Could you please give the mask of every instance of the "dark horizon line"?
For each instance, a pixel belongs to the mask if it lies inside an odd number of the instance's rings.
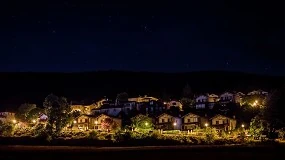
[[[25,73],[30,74],[28,73],[39,74],[79,74],[90,73],[109,72],[121,72],[140,73],[147,73],[166,74],[185,74],[205,73],[212,73],[216,72],[223,73],[228,73],[247,74],[259,76],[281,77],[285,77],[285,75],[273,74],[258,73],[242,71],[238,71],[222,70],[210,70],[192,71],[175,71],[177,72],[172,71],[166,72],[168,71],[149,71],[145,70],[139,71],[130,70],[126,70],[118,69],[120,70],[114,69],[109,69],[107,70],[99,70],[81,71],[0,71],[0,74],[10,73],[14,74],[15,73]]]

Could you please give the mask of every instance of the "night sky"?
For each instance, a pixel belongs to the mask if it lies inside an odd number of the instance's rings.
[[[82,71],[115,70],[177,72],[215,70],[238,71],[261,74],[278,75],[284,75],[284,5],[281,0],[279,5],[274,1],[247,1],[243,3],[239,1],[199,1],[184,3],[174,3],[177,1],[155,3],[119,4],[95,1],[89,3],[66,1],[59,1],[55,3],[43,1],[21,2],[15,1],[1,2],[0,13],[1,20],[0,25],[0,71],[11,72],[25,71],[42,72],[75,72]]]

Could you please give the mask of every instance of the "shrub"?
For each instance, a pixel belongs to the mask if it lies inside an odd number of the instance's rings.
[[[200,137],[191,137],[193,136],[189,137],[189,138],[193,144],[201,144],[206,140],[204,138]]]
[[[91,139],[98,139],[98,133],[95,131],[91,131],[90,133],[89,131],[88,138]]]
[[[105,137],[106,140],[109,140],[114,141],[114,135],[112,134],[107,134]]]
[[[73,134],[73,138],[75,138],[80,139],[78,138],[83,138],[87,137],[88,132],[87,134],[87,132],[76,132]]]
[[[206,143],[210,144],[214,143],[214,142],[217,137],[217,132],[215,128],[211,128],[209,127],[205,129],[205,139]]]
[[[283,139],[285,139],[285,128],[282,128],[277,131],[278,133],[278,138]]]
[[[9,123],[1,123],[0,126],[0,134],[3,136],[8,136],[6,137],[11,136],[13,135],[15,130],[15,126],[13,124]]]
[[[39,124],[35,126],[32,130],[33,135],[37,137],[39,137],[45,134],[44,131],[45,133],[45,125],[43,124]]]
[[[115,132],[114,139],[115,142],[120,142],[127,141],[132,139],[132,133],[130,131],[124,132],[121,131],[121,130],[117,130],[119,131]]]
[[[223,139],[229,139],[229,135],[224,131],[220,131],[222,132],[219,132],[219,137]]]
[[[28,127],[29,128],[18,128],[20,127],[16,128],[13,135],[17,137],[28,136],[33,136],[33,132],[32,128]]]

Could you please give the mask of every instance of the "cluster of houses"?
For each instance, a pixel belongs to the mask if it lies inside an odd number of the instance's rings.
[[[220,95],[212,94],[199,95],[195,99],[194,110],[190,111],[183,111],[181,101],[172,100],[167,102],[154,97],[146,96],[131,98],[126,101],[112,101],[106,98],[103,99],[95,103],[87,104],[71,102],[72,111],[77,111],[81,114],[66,128],[76,131],[97,130],[104,130],[103,124],[105,119],[110,119],[118,128],[130,124],[130,119],[136,116],[141,115],[147,116],[153,119],[153,123],[156,129],[171,130],[191,130],[197,128],[201,128],[210,126],[218,129],[227,131],[235,129],[237,126],[237,121],[234,114],[208,113],[202,111],[207,108],[211,110],[217,104],[224,106],[230,103],[240,104],[244,96],[261,95],[265,96],[269,93],[258,89],[257,91],[253,91],[246,94],[240,92],[234,93],[226,92]],[[15,113],[7,112],[0,112],[0,121],[15,121]]]
[[[130,125],[130,118],[140,115],[144,115],[152,118],[156,129],[171,130],[191,130],[197,128],[201,128],[209,126],[215,127],[219,130],[234,130],[237,126],[237,121],[234,114],[223,114],[207,113],[203,112],[203,109],[213,109],[214,105],[217,104],[224,106],[229,103],[234,103],[238,105],[240,104],[244,96],[261,95],[268,96],[268,92],[257,90],[258,91],[253,91],[246,94],[240,92],[234,93],[226,92],[220,95],[210,94],[201,95],[196,97],[194,107],[196,109],[189,112],[182,110],[182,102],[174,100],[164,102],[154,97],[144,96],[142,97],[128,98],[128,101],[120,102],[117,101],[113,102],[108,99],[104,99],[96,103],[91,105],[75,104],[71,105],[73,110],[80,111],[82,114],[74,122],[72,126],[73,130],[88,130],[92,129],[97,130],[102,130],[102,122],[107,118],[112,119],[119,126]],[[172,108],[177,108],[177,112],[173,111]]]

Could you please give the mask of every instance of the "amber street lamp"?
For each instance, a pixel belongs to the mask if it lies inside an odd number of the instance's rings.
[[[14,123],[14,124],[18,122],[14,119],[14,120],[11,121]]]
[[[205,123],[205,127],[208,127],[208,123]]]

